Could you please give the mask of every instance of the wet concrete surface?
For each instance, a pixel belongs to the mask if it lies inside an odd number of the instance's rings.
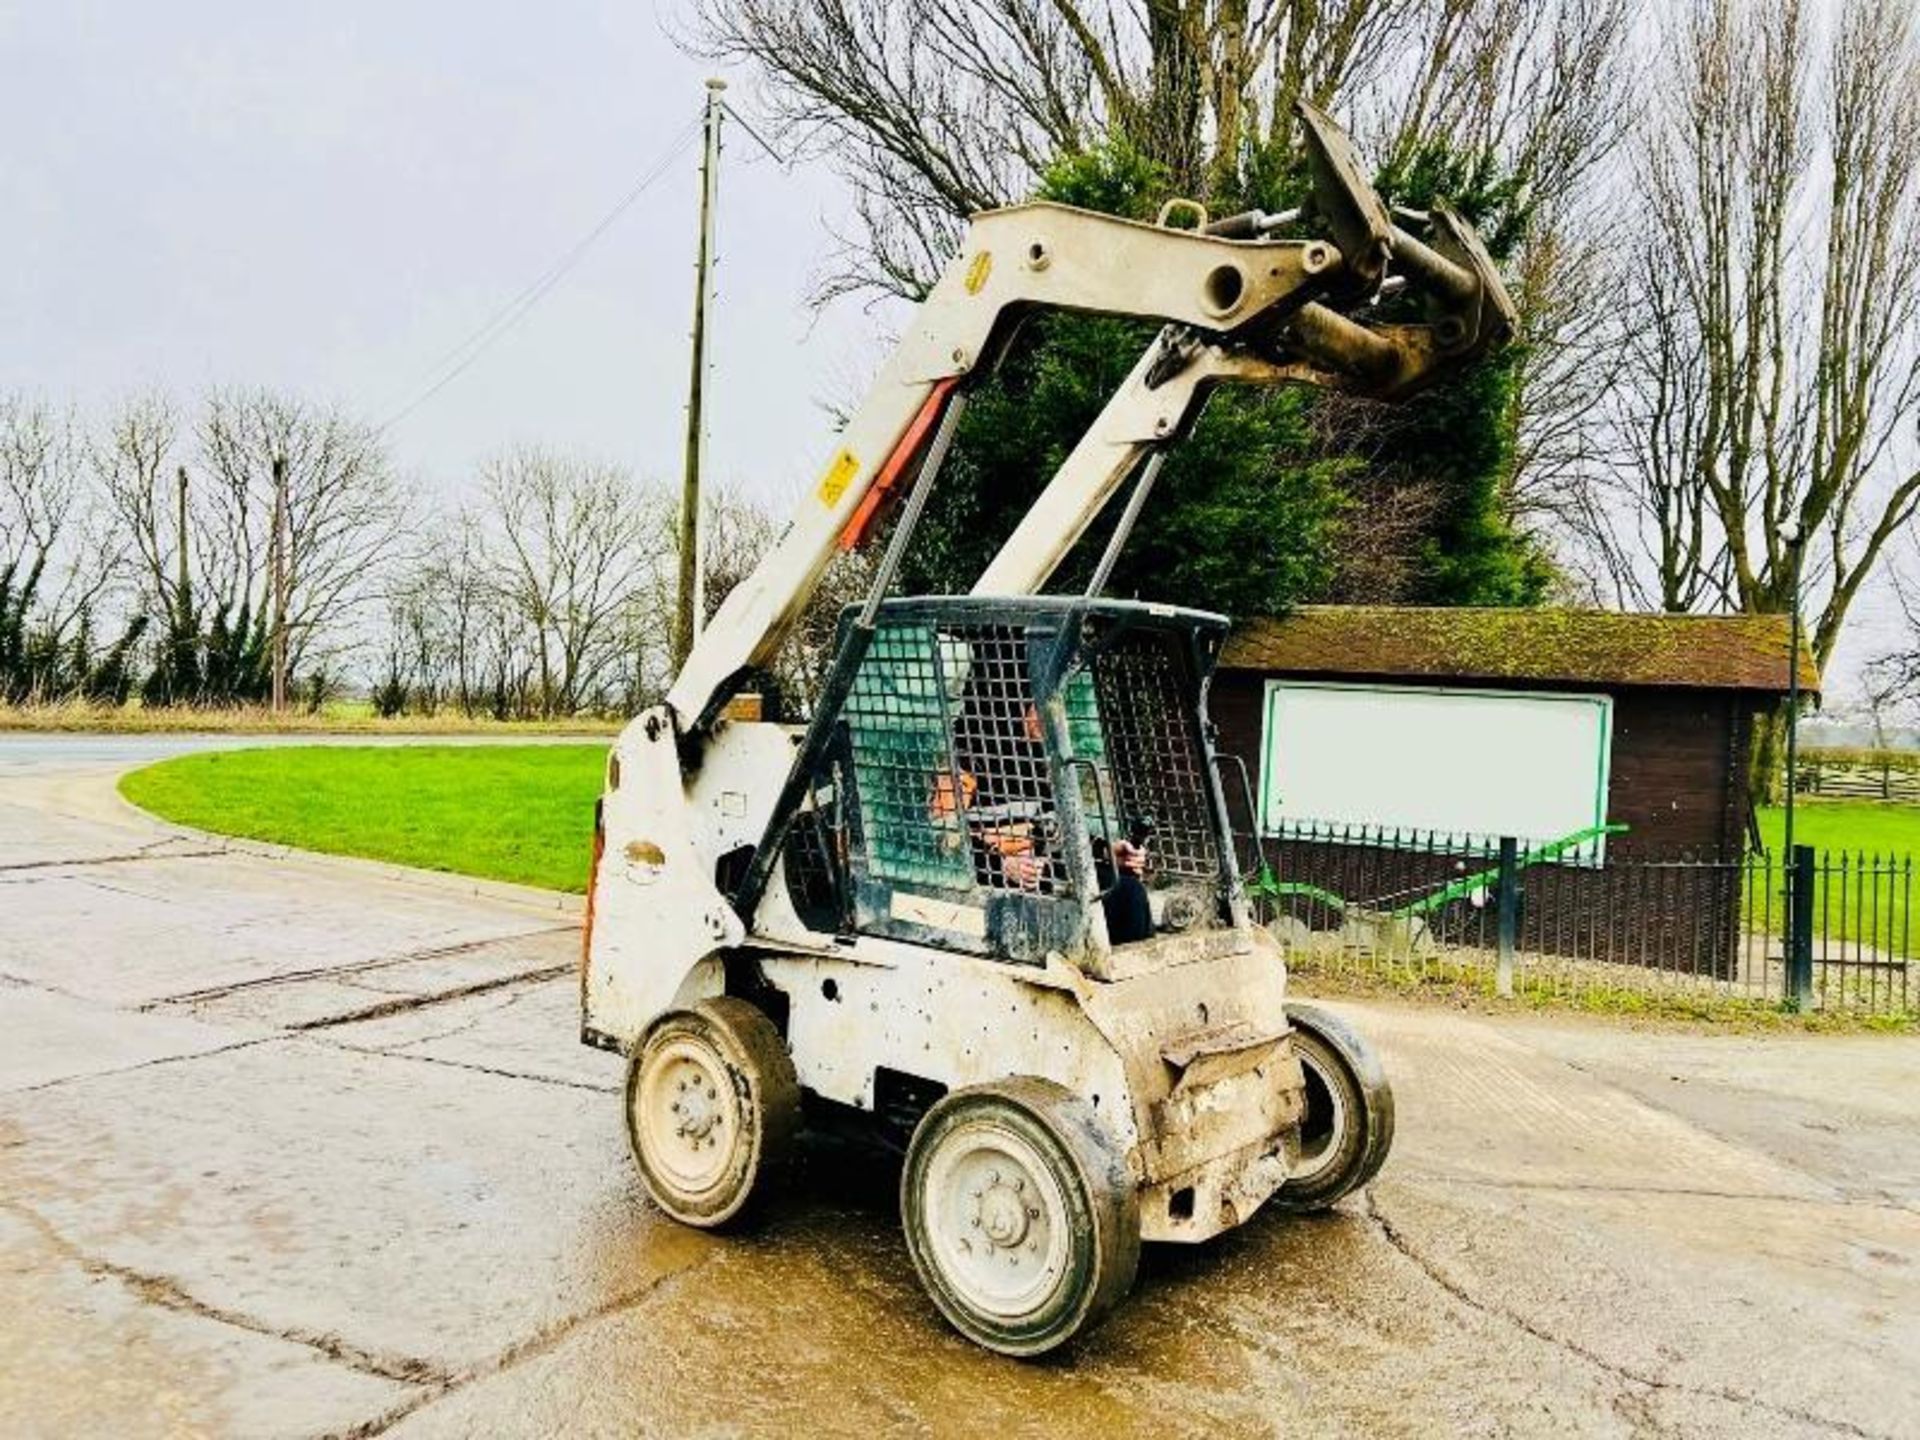
[[[945,1330],[915,1284],[897,1229],[889,1164],[845,1145],[819,1145],[757,1229],[715,1237],[671,1225],[639,1195],[618,1122],[619,1061],[575,1043],[577,931],[549,910],[254,854],[203,853],[116,808],[109,780],[127,754],[40,741],[31,763],[0,759],[0,1435],[147,1435],[1920,1435],[1920,1043],[1891,1037],[1759,1038],[1640,1032],[1569,1019],[1479,1017],[1387,1005],[1343,1006],[1383,1047],[1401,1106],[1396,1154],[1369,1193],[1316,1220],[1266,1216],[1200,1249],[1150,1248],[1129,1304],[1065,1356],[1024,1365],[978,1352]]]

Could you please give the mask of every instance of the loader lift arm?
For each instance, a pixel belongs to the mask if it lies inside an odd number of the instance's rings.
[[[842,435],[836,452],[777,545],[727,598],[690,653],[666,699],[679,732],[694,736],[708,728],[745,672],[767,663],[815,590],[838,542],[870,533],[884,488],[909,469],[951,395],[990,370],[1021,314],[1042,308],[1159,319],[1166,326],[980,579],[978,593],[1023,594],[1038,589],[1146,452],[1184,433],[1216,383],[1307,383],[1385,399],[1408,395],[1502,342],[1512,333],[1515,311],[1474,231],[1443,207],[1409,220],[1427,229],[1424,241],[1391,217],[1361,173],[1344,134],[1323,113],[1300,104],[1314,193],[1306,214],[1236,214],[1191,230],[1141,223],[1042,201],[980,214]],[[1401,287],[1422,299],[1425,323],[1370,326],[1350,317]],[[1299,222],[1326,231],[1324,238],[1273,238]]]

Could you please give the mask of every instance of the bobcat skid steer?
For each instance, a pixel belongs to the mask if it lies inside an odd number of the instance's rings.
[[[1477,236],[1448,210],[1389,216],[1326,116],[1301,107],[1315,196],[1305,213],[1239,215],[1174,229],[1037,203],[978,215],[784,536],[705,628],[663,704],[635,718],[611,749],[599,815],[582,987],[584,1041],[628,1056],[625,1119],[645,1188],[665,1212],[695,1227],[725,1226],[766,1190],[807,1116],[855,1117],[905,1150],[900,1205],[911,1259],[935,1305],[963,1335],[1004,1354],[1039,1355],[1091,1326],[1129,1291],[1142,1241],[1201,1242],[1269,1208],[1322,1209],[1370,1178],[1385,1159],[1394,1124],[1389,1086],[1371,1049],[1330,1014],[1287,1002],[1284,955],[1249,917],[1226,796],[1245,792],[1245,768],[1213,750],[1205,696],[1225,617],[1100,596],[1160,465],[1216,384],[1309,383],[1387,399],[1405,396],[1506,341],[1515,315]],[[1164,328],[967,596],[886,598],[975,379],[988,371],[1020,315],[1044,307],[1158,318]],[[765,723],[739,697],[809,599],[836,547],[862,545],[892,524],[869,599],[843,618],[835,660],[808,725]],[[1068,549],[1132,478],[1119,523],[1087,593],[1041,593]]]

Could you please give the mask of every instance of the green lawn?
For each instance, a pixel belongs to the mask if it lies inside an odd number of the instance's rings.
[[[1920,806],[1847,801],[1801,801],[1795,806],[1795,842],[1821,849],[1884,855],[1920,855]],[[1783,843],[1784,811],[1778,806],[1761,809],[1760,830],[1769,850],[1777,852]]]
[[[1816,941],[1849,940],[1893,955],[1916,958],[1913,947],[1919,938],[1909,913],[1920,877],[1909,873],[1909,862],[1920,869],[1920,807],[1886,803],[1802,800],[1795,809],[1795,844],[1815,847],[1822,870],[1813,893]],[[1776,863],[1783,864],[1784,812],[1777,806],[1760,811],[1760,832]],[[1773,930],[1783,930],[1786,916],[1777,898],[1771,913]],[[1866,857],[1866,874],[1852,865],[1858,856]]]
[[[288,747],[204,753],[169,760],[126,775],[119,788],[130,801],[171,821],[220,833],[566,891],[584,892],[590,855],[593,804],[601,788],[606,744],[520,746]]]

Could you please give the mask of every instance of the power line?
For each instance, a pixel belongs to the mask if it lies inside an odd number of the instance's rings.
[[[581,238],[526,287],[499,308],[489,319],[425,371],[430,378],[424,389],[378,424],[376,432],[382,434],[420,408],[474,364],[496,341],[511,331],[578,263],[597,240],[663,176],[699,130],[701,120],[696,116],[680,131],[657,160],[633,187]]]

